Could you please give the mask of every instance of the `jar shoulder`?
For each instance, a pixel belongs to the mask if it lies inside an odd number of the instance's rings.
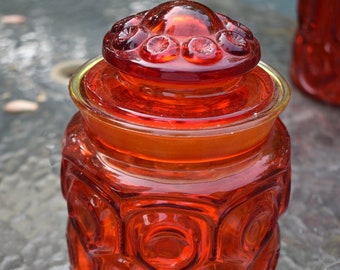
[[[217,190],[220,182],[224,182],[229,183],[227,189],[233,189],[282,172],[286,172],[290,171],[290,140],[288,132],[281,120],[276,121],[272,130],[264,142],[260,145],[246,153],[221,160],[198,163],[170,163],[150,161],[136,158],[112,150],[106,151],[105,146],[98,146],[86,133],[80,113],[77,113],[72,119],[66,129],[63,142],[63,160],[71,164],[84,174],[93,175],[100,178],[119,178],[119,183],[130,185],[149,186],[156,190],[166,188],[170,184],[180,185],[182,187],[187,186],[188,191],[195,185],[202,183],[208,183],[206,188],[204,184],[200,184],[201,188],[211,190],[211,187],[216,185]]]

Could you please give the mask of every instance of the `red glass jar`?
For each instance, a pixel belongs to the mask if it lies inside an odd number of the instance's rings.
[[[291,68],[291,76],[292,80],[297,87],[305,93],[325,102],[336,105],[340,105],[340,11],[340,1],[336,0],[322,1],[324,0],[299,0],[298,5],[298,26],[293,47],[293,52]]]
[[[69,219],[67,232],[71,269],[99,269],[275,269],[280,247],[278,218],[287,208],[290,190],[290,140],[286,129],[278,117],[289,101],[289,89],[284,79],[272,68],[261,62],[259,45],[248,28],[226,16],[215,13],[201,4],[190,1],[173,1],[117,22],[104,38],[103,55],[87,63],[77,71],[70,83],[70,94],[79,111],[69,123],[64,135],[61,180],[63,194],[68,203]]]

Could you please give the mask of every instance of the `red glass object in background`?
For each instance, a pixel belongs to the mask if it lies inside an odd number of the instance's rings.
[[[290,142],[288,133],[278,116],[288,103],[289,89],[282,77],[266,64],[260,62],[260,46],[249,29],[226,16],[215,13],[203,5],[190,1],[172,1],[117,22],[105,36],[103,43],[103,56],[92,60],[79,69],[71,81],[70,94],[79,111],[69,123],[64,135],[61,179],[63,194],[68,203],[69,219],[67,233],[71,268],[84,270],[101,269],[275,269],[279,253],[280,241],[277,219],[287,208],[290,189]]]
[[[336,0],[322,1],[324,0],[299,0],[298,5],[298,27],[293,48],[293,52],[291,68],[291,77],[294,83],[304,92],[322,101],[336,105],[340,105],[340,11],[340,1]]]

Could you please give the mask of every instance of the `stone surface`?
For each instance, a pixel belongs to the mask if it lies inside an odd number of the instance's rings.
[[[161,1],[103,0],[94,2],[87,0],[74,2],[71,7],[68,1],[11,0],[0,2],[0,17],[12,14],[22,15],[27,19],[21,24],[0,23],[0,108],[13,99],[23,99],[39,102],[39,108],[35,111],[12,114],[0,110],[0,270],[63,270],[69,269],[65,236],[67,209],[60,191],[59,178],[61,140],[66,123],[76,110],[68,95],[67,86],[51,79],[50,73],[54,66],[63,61],[75,59],[88,59],[100,54],[102,37],[113,23],[124,16],[152,7]],[[292,99],[282,118],[290,132],[292,140],[292,164],[293,172],[292,193],[289,208],[281,219],[282,250],[277,270],[301,270],[340,269],[340,109],[317,102],[302,94],[292,86]],[[242,22],[251,28],[262,44],[262,59],[276,68],[289,80],[288,74],[291,44],[295,26],[295,14],[288,13],[289,8],[284,9],[265,0],[254,1],[257,5],[244,1],[219,1],[208,0],[202,2],[221,12]]]

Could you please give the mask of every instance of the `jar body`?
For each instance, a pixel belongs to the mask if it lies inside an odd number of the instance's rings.
[[[202,269],[275,269],[279,253],[280,241],[277,219],[287,208],[290,190],[290,141],[288,133],[281,121],[277,119],[270,133],[264,142],[248,152],[221,160],[204,162],[167,164],[163,162],[147,161],[110,149],[94,140],[87,128],[81,113],[77,113],[68,125],[64,135],[61,180],[63,194],[68,203],[69,218],[67,232],[71,269]]]
[[[338,15],[340,12],[340,2],[336,0],[325,1],[319,0],[299,0],[298,5],[298,26],[293,47],[293,53],[291,67],[291,78],[298,88],[304,92],[320,100],[336,105],[340,105],[340,20]]]

